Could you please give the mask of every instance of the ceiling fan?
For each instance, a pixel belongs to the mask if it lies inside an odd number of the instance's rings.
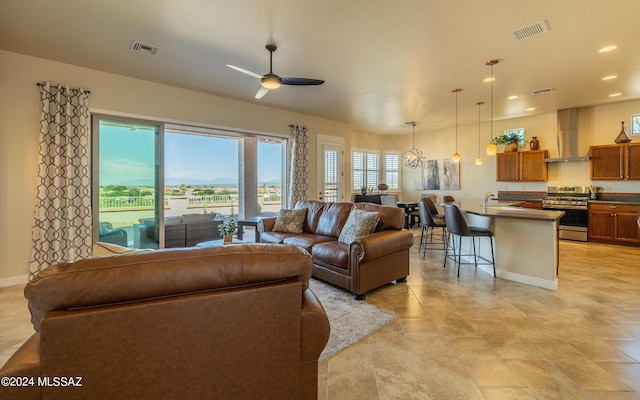
[[[272,63],[273,54],[278,47],[274,44],[267,44],[266,47],[270,54],[270,69],[268,73],[264,75],[261,75],[233,65],[226,64],[226,66],[248,75],[252,76],[261,80],[261,86],[254,98],[259,99],[263,97],[271,90],[277,89],[282,85],[320,85],[324,83],[324,80],[306,78],[284,77],[280,77],[272,72]]]

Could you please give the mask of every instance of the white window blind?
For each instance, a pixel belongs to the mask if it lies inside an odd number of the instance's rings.
[[[358,192],[363,186],[370,187],[377,187],[379,180],[379,154],[373,152],[355,151],[352,154],[353,186],[352,188],[354,192]]]
[[[400,154],[397,152],[386,152],[385,155],[385,183],[389,186],[389,190],[399,190],[400,188],[399,182],[400,178]]]

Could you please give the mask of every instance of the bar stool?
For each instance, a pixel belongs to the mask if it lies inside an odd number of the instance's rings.
[[[419,254],[422,248],[423,250],[423,260],[426,256],[426,249],[445,250],[445,240],[446,224],[444,219],[435,219],[433,218],[425,200],[429,200],[428,198],[418,201],[420,220],[422,227],[420,242],[418,250]],[[441,242],[433,242],[433,230],[436,228],[442,228]],[[428,247],[429,242],[433,246]]]
[[[495,258],[493,247],[493,234],[490,230],[481,227],[469,226],[458,207],[454,205],[444,205],[445,216],[445,220],[448,233],[445,248],[446,249],[443,267],[446,267],[446,262],[448,258],[452,259],[458,267],[458,278],[460,274],[460,264],[474,264],[477,269],[477,265],[493,265],[493,273],[496,278]],[[490,261],[478,255],[476,251],[475,240],[476,237],[488,237],[490,240],[492,260]],[[461,254],[462,237],[471,237],[473,248],[473,254]],[[454,242],[452,247],[453,251],[453,259],[450,255],[448,248],[449,239],[452,234],[459,237],[457,251],[456,250],[455,238],[451,238]],[[461,262],[461,256],[467,257],[472,255],[474,262]],[[478,263],[479,259],[485,261],[484,263]]]

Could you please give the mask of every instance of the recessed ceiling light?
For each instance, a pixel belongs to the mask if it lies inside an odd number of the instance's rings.
[[[527,108],[526,111],[534,111],[535,109],[535,107],[529,107],[531,108]]]
[[[621,96],[621,93],[619,92],[615,93],[613,93],[608,96],[610,97],[616,97]]]
[[[486,78],[482,81],[484,82],[488,82],[495,81],[495,77],[488,77],[490,78]]]
[[[615,75],[608,75],[610,76],[606,76],[601,79],[603,80],[610,80],[615,79],[619,76]]]
[[[516,99],[519,97],[516,95],[511,95],[513,96],[509,96],[508,99],[511,100]]]
[[[602,48],[597,51],[601,53],[606,53],[614,50],[617,49],[617,46],[613,45],[609,46],[607,46]]]

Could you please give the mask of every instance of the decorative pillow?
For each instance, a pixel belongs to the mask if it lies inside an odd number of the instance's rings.
[[[342,230],[338,239],[338,242],[346,244],[351,244],[358,236],[365,236],[373,233],[379,220],[379,216],[378,212],[370,212],[355,208],[352,209]]]
[[[291,210],[285,209],[281,209],[273,227],[272,231],[276,232],[297,233],[302,233],[304,220],[307,212],[307,208],[302,208],[300,209],[295,209]]]

